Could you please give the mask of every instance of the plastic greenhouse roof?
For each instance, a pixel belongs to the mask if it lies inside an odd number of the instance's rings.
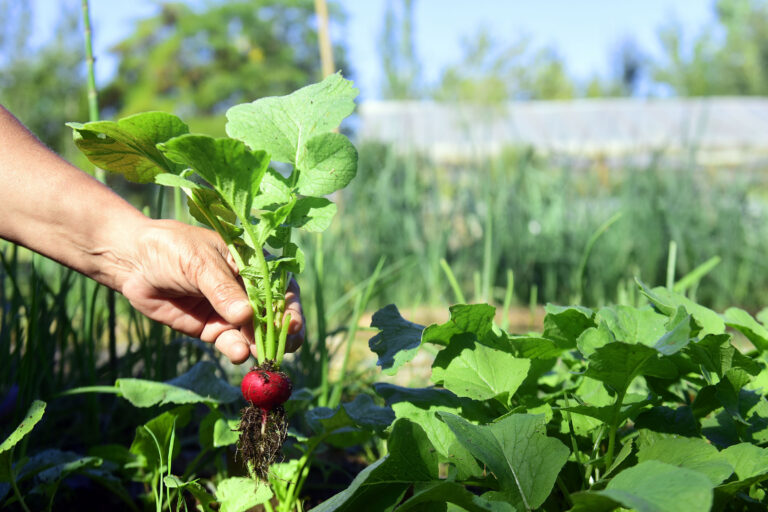
[[[369,101],[360,105],[359,141],[373,140],[392,144],[404,151],[419,150],[441,161],[460,161],[496,153],[508,146],[530,146],[543,153],[606,159],[649,156],[661,152],[666,155],[685,157],[694,149],[698,163],[707,165],[730,166],[768,161],[768,98],[712,97],[687,99],[588,99],[568,101],[544,101],[516,102],[495,106],[441,103],[430,101]]]

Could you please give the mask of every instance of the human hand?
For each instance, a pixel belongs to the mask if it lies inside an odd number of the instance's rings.
[[[150,318],[165,324],[180,332],[213,344],[236,365],[245,362],[250,354],[257,355],[253,338],[252,309],[242,285],[237,280],[238,270],[223,240],[213,231],[169,220],[149,220],[147,226],[140,231],[134,244],[132,253],[118,258],[121,269],[117,287],[136,309]],[[292,280],[286,294],[286,314],[291,314],[286,350],[295,351],[303,343],[305,332],[298,285]]]

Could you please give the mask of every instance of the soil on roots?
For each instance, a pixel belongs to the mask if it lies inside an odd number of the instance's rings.
[[[237,429],[240,433],[238,444],[238,452],[252,472],[262,480],[266,480],[271,465],[277,461],[283,444],[287,435],[287,423],[283,407],[276,407],[269,412],[250,404],[241,410],[241,420]]]

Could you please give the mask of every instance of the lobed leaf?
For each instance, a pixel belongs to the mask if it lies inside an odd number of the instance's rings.
[[[165,173],[179,174],[185,167],[166,159],[156,145],[189,132],[188,126],[174,115],[162,112],[147,112],[126,117],[116,122],[110,121],[100,121],[85,123],[66,123],[72,128],[75,143],[90,161],[99,168],[122,175],[130,181],[141,183],[152,183],[158,174]]]
[[[199,175],[209,183],[243,222],[248,222],[253,198],[259,193],[261,181],[269,164],[269,156],[263,151],[250,151],[242,142],[226,138],[217,139],[202,135],[187,134],[169,140],[158,145],[158,147],[168,159],[193,169]]]
[[[294,164],[301,160],[300,155],[308,141],[317,135],[329,132],[338,126],[355,109],[354,100],[358,93],[351,81],[345,80],[339,73],[326,77],[322,82],[304,87],[286,96],[262,98],[253,102],[232,107],[226,113],[227,120],[226,131],[231,138],[243,141],[254,150],[266,150],[274,160]]]
[[[369,340],[369,349],[379,356],[377,363],[385,374],[394,375],[402,365],[413,359],[421,345],[423,326],[405,320],[394,305],[388,305],[375,313],[372,318],[371,325],[381,331]]]
[[[569,456],[569,449],[561,441],[546,436],[545,421],[544,417],[524,414],[512,414],[495,423],[482,426],[473,425],[460,417],[449,413],[439,412],[439,416],[443,419],[464,446],[495,475],[499,482],[502,492],[514,507],[532,510],[541,506],[549,495],[555,482],[556,478]]]

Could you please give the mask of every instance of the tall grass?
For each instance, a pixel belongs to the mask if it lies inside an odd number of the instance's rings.
[[[683,276],[715,255],[723,259],[694,291],[700,301],[718,309],[735,303],[753,309],[768,304],[768,262],[762,257],[768,249],[766,211],[757,193],[762,185],[751,174],[715,173],[669,163],[660,158],[643,167],[630,166],[599,173],[588,167],[573,167],[540,157],[530,150],[508,150],[493,159],[460,165],[440,165],[416,154],[403,154],[383,145],[365,144],[361,146],[358,176],[339,198],[340,213],[325,236],[324,297],[339,297],[367,276],[382,256],[402,266],[392,278],[382,280],[381,302],[395,302],[403,306],[452,302],[454,293],[440,266],[441,258],[446,260],[469,299],[504,302],[508,271],[514,272],[514,303],[527,304],[534,293],[539,302],[570,302],[579,298],[586,304],[597,305],[616,301],[627,294],[627,283],[636,276],[652,284],[665,284],[670,241],[677,243],[676,275]],[[311,289],[312,279],[305,278],[305,290]]]

